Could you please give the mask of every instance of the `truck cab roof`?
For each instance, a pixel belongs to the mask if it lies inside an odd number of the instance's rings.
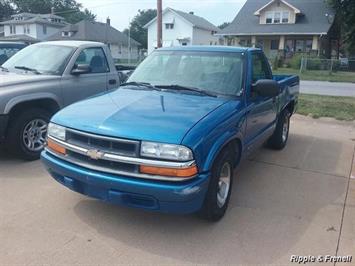
[[[258,48],[246,47],[224,46],[210,46],[207,45],[203,46],[187,46],[167,47],[157,49],[157,51],[192,51],[199,52],[234,52],[239,53],[243,52],[256,51],[260,51],[262,50]]]
[[[33,45],[41,45],[45,44],[61,46],[76,47],[84,47],[101,46],[105,46],[105,44],[100,42],[86,41],[80,41],[67,40],[63,41],[55,41],[41,42]]]

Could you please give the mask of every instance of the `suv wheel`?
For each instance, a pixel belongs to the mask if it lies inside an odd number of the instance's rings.
[[[276,128],[273,134],[269,140],[268,142],[268,146],[274,149],[279,150],[283,149],[286,145],[288,140],[289,134],[290,120],[291,114],[286,108],[280,115],[277,123]]]
[[[221,153],[217,158],[214,164],[213,168],[209,186],[204,203],[204,204],[200,213],[205,219],[212,221],[217,221],[221,219],[224,215],[228,206],[229,201],[231,193],[233,181],[234,163],[232,151],[229,149],[224,149]]]
[[[21,113],[17,114],[13,121],[10,122],[10,126],[8,131],[7,146],[10,152],[12,152],[26,160],[35,160],[39,158],[40,154],[44,147],[46,138],[47,129],[50,118],[50,114],[45,110],[35,108],[37,109],[31,109]]]

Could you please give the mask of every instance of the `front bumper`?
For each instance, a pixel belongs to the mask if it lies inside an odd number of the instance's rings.
[[[0,115],[0,142],[1,142],[5,139],[7,128],[9,117],[8,115]]]
[[[209,174],[202,174],[191,180],[184,182],[166,182],[125,177],[91,170],[75,165],[60,159],[43,150],[41,157],[43,163],[48,171],[55,180],[72,190],[85,195],[105,201],[122,205],[163,212],[184,214],[196,212],[201,208],[207,191],[209,179]]]

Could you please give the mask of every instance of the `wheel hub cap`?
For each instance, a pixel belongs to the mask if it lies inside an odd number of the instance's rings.
[[[35,119],[26,124],[23,133],[23,141],[25,145],[30,151],[35,152],[42,150],[44,147],[47,130],[47,125],[49,124],[45,121],[41,119]]]
[[[231,175],[231,167],[229,163],[225,163],[222,167],[221,170],[218,184],[217,199],[217,204],[219,208],[223,207],[227,200],[229,192],[230,187]]]
[[[289,127],[289,117],[287,116],[286,115],[285,120],[283,124],[282,139],[283,143],[284,142],[287,140]]]

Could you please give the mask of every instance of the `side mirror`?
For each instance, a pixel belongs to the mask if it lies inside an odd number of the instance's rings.
[[[91,71],[92,71],[90,66],[86,64],[81,64],[74,66],[74,67],[71,72],[72,75],[79,75],[84,74],[91,73]]]
[[[252,86],[252,91],[256,93],[258,95],[265,97],[274,97],[278,96],[280,92],[280,88],[278,82],[274,80],[262,79],[263,80],[259,80],[254,84]]]

